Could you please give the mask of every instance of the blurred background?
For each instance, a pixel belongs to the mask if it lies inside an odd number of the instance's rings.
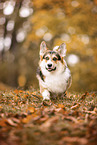
[[[31,88],[38,88],[38,82],[36,78],[36,71],[38,64],[39,58],[38,53],[39,55],[39,46],[42,40],[46,41],[48,47],[51,48],[64,42],[66,43],[67,47],[67,53],[66,60],[71,71],[72,75],[72,80],[73,78],[72,85],[69,91],[75,91],[80,92],[88,90],[89,91],[93,91],[97,90],[97,0],[38,0],[0,0],[0,90],[4,90],[12,88],[21,88],[26,89]]]

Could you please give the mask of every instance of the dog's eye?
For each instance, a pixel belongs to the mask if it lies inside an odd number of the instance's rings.
[[[55,61],[58,59],[55,57],[52,59]]]
[[[46,60],[49,60],[49,57],[45,57]]]

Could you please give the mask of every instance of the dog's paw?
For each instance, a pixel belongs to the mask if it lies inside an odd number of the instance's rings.
[[[43,100],[50,100],[50,97],[46,96],[43,96]]]
[[[43,94],[42,92],[43,100],[50,100],[50,92],[49,94],[48,90],[44,90]]]

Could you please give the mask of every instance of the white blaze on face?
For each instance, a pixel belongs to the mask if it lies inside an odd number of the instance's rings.
[[[47,54],[44,54],[43,59],[39,61],[41,62],[39,63],[44,76],[54,75],[62,73],[65,69],[66,68],[66,64],[65,60],[63,60],[59,54],[53,51],[51,52],[47,52]],[[51,53],[53,54],[50,54]]]
[[[54,65],[51,59],[49,61],[48,59],[46,66],[48,67],[51,63],[52,67],[52,69]]]

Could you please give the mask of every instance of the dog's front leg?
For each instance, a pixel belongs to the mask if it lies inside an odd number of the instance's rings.
[[[44,89],[43,93],[42,91],[43,100],[50,100],[50,92],[46,89]]]
[[[48,88],[44,88],[41,84],[40,86],[40,93],[42,94],[43,100],[50,100],[50,92],[46,89]]]

